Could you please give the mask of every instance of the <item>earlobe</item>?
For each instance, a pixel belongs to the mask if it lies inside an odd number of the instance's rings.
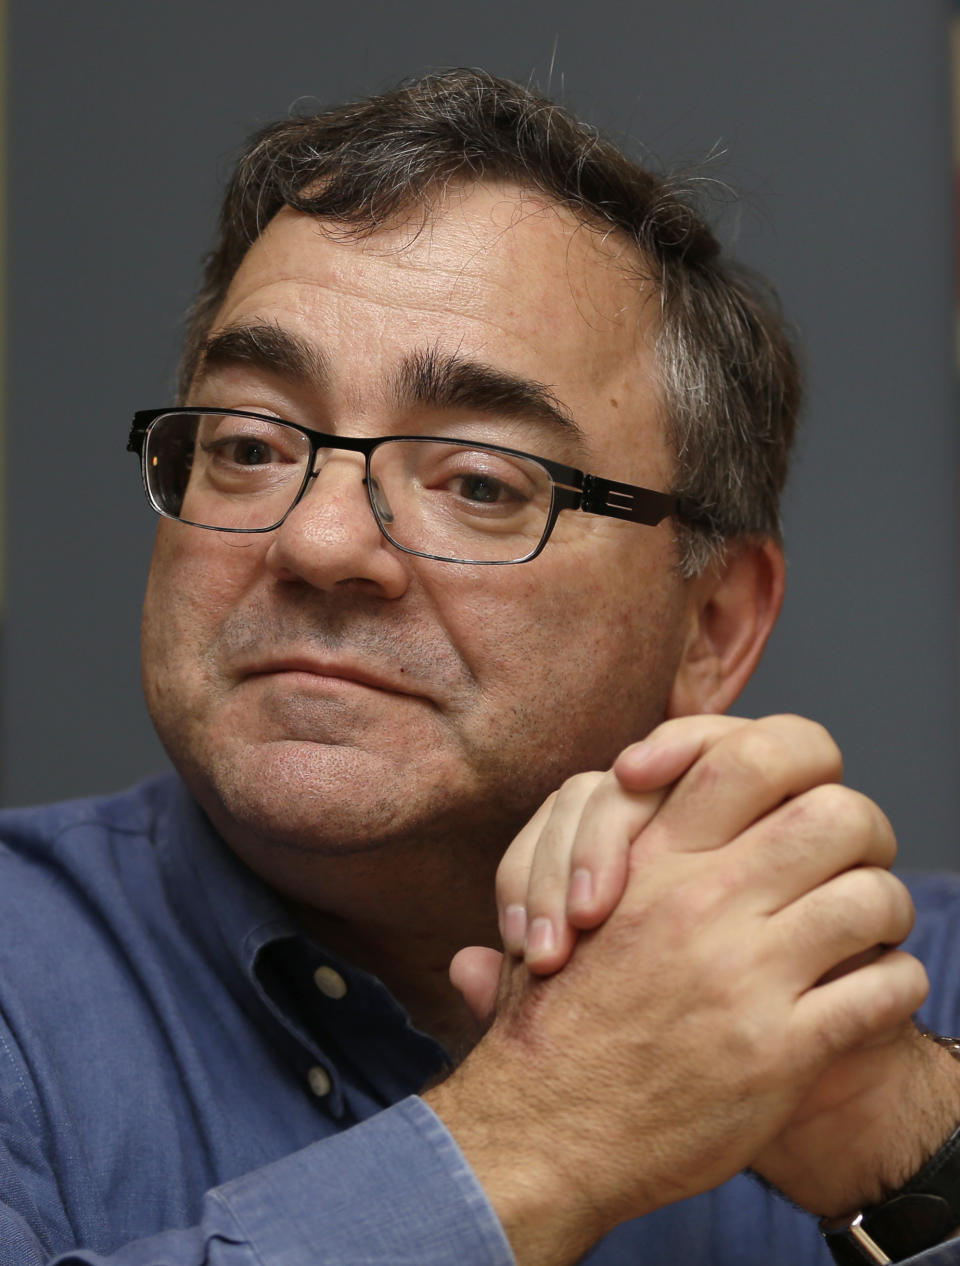
[[[782,606],[786,570],[781,549],[769,539],[731,542],[723,560],[690,582],[687,638],[668,702],[667,717],[725,712],[732,704],[754,671]]]

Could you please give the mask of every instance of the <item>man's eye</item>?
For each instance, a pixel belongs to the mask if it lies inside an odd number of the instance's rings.
[[[278,459],[278,455],[273,447],[262,440],[243,437],[232,437],[209,442],[203,445],[205,451],[222,460],[240,466],[249,467],[270,464]]]
[[[464,499],[478,503],[491,504],[522,500],[516,490],[509,487],[500,480],[488,475],[461,476],[454,484],[455,490]]]
[[[249,466],[267,464],[273,459],[273,450],[263,442],[251,440],[243,440],[233,443],[230,447],[230,459],[241,465]]]

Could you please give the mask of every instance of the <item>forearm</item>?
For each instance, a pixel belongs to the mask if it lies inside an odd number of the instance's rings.
[[[603,1223],[599,1209],[581,1201],[582,1184],[577,1182],[577,1156],[572,1150],[550,1143],[547,1125],[528,1098],[513,1093],[492,1060],[485,1060],[489,1052],[481,1046],[463,1070],[424,1096],[451,1132],[485,1192],[515,1255],[517,1266],[571,1266],[609,1230],[612,1222]]]
[[[48,1266],[283,1266],[318,1266],[359,1262],[392,1266],[398,1261],[415,1261],[421,1266],[514,1266],[510,1248],[479,1184],[446,1130],[421,1099],[408,1099],[362,1124],[210,1191],[205,1199],[201,1221],[195,1226],[140,1240],[101,1254],[90,1249],[70,1249],[54,1259]],[[42,1266],[36,1240],[15,1254],[4,1244],[3,1266]]]

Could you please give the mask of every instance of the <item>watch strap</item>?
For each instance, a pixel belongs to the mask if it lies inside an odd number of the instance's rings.
[[[835,1262],[840,1266],[862,1266],[866,1263],[899,1262],[947,1239],[960,1228],[960,1127],[958,1127],[931,1159],[888,1200],[867,1208],[848,1219],[821,1222],[821,1229]],[[941,1044],[954,1046],[955,1039],[941,1039]]]

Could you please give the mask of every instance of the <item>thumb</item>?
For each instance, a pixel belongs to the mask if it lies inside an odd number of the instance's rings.
[[[750,722],[745,719],[718,715],[705,715],[677,718],[662,723],[644,739],[629,746],[618,756],[613,766],[613,772],[625,791],[639,793],[668,788],[682,777],[701,756],[728,735]]]
[[[458,951],[451,961],[449,975],[451,982],[462,995],[474,1018],[481,1024],[487,1024],[492,1018],[497,1000],[499,979],[503,956],[500,952],[488,947],[470,946]]]

